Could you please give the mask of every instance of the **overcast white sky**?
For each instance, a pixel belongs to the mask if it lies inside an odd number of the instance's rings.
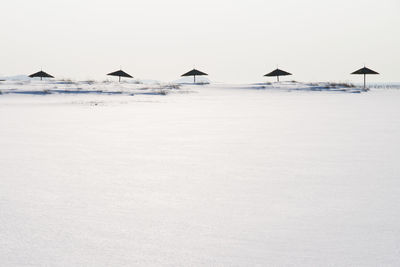
[[[90,79],[106,79],[106,73],[122,68],[139,79],[154,79],[169,81],[177,79],[179,75],[195,67],[210,74],[210,80],[225,82],[257,82],[265,80],[262,75],[272,70],[277,66],[294,74],[290,79],[305,81],[358,81],[362,77],[353,77],[348,74],[365,64],[383,74],[378,77],[371,77],[370,81],[400,81],[400,0],[339,0],[335,1],[311,0],[204,0],[200,1],[184,0],[15,0],[3,0],[1,4],[0,75],[30,74],[41,68],[59,78]]]

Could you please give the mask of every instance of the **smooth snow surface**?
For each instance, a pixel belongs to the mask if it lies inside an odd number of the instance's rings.
[[[400,266],[400,90],[373,90],[357,94],[341,92],[282,90],[270,90],[252,86],[183,86],[166,95],[138,94],[15,94],[5,89],[0,97],[0,266]]]

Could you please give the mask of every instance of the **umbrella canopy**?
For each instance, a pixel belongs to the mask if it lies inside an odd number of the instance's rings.
[[[283,76],[292,75],[291,73],[284,71],[278,68],[277,69],[269,73],[264,75],[265,76],[271,76],[275,77],[276,76],[277,78],[278,83],[279,81],[279,76]]]
[[[125,72],[121,70],[120,70],[113,72],[106,75],[114,76],[118,76],[119,78],[119,82],[121,79],[121,77],[132,78],[133,78],[132,76]]]
[[[28,76],[31,78],[40,77],[41,81],[43,77],[44,78],[54,78],[53,76],[43,71],[38,71],[40,72],[37,72]]]
[[[351,73],[351,74],[364,75],[364,90],[366,87],[366,75],[373,74],[379,74],[379,73],[368,68],[364,66],[364,67],[356,71]]]
[[[202,76],[209,75],[196,69],[194,69],[182,75],[181,76],[181,77],[186,76],[193,76],[194,78],[194,83],[196,83],[196,76]]]

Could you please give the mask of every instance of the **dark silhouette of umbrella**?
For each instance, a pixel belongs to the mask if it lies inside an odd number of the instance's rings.
[[[194,78],[194,83],[196,83],[196,76],[202,76],[209,75],[205,73],[195,69],[192,70],[182,75],[181,76],[181,77],[186,76],[193,76]]]
[[[114,76],[118,76],[119,78],[119,82],[121,81],[121,77],[132,78],[133,78],[132,76],[125,72],[121,70],[120,70],[113,72],[106,75]]]
[[[366,75],[373,74],[379,74],[379,73],[372,70],[368,68],[367,69],[364,65],[364,67],[350,74],[353,74],[364,75],[364,90],[366,87]]]
[[[28,76],[31,78],[40,77],[41,81],[43,77],[44,78],[54,78],[53,76],[41,70],[42,71],[37,72]]]
[[[278,67],[277,69],[269,73],[264,75],[265,76],[274,76],[272,77],[276,76],[277,78],[278,83],[279,81],[279,76],[283,76],[292,75],[292,74],[282,70],[281,71]]]

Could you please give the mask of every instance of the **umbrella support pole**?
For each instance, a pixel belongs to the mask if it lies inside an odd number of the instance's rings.
[[[366,89],[366,74],[364,74],[364,89]]]
[[[119,76],[119,83],[121,80],[121,76]]]
[[[196,75],[194,75],[194,84],[196,84]]]
[[[279,74],[277,77],[277,82],[279,82]]]

